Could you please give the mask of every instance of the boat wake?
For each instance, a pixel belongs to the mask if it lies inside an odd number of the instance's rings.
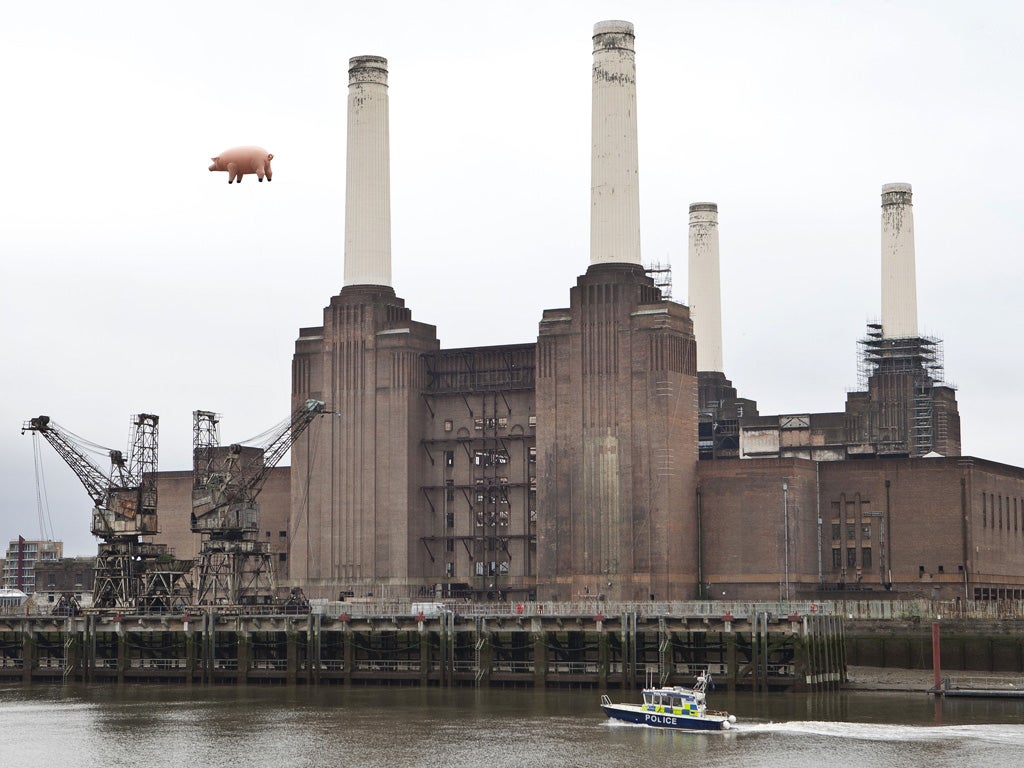
[[[1024,725],[988,724],[945,726],[892,725],[886,724],[815,721],[765,722],[759,723],[746,721],[734,726],[734,732],[742,735],[755,734],[798,734],[857,740],[895,742],[938,742],[952,740],[974,739],[985,742],[1024,747]]]

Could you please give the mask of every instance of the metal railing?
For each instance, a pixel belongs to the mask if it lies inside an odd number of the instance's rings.
[[[287,660],[277,659],[259,659],[251,662],[250,668],[255,670],[286,671],[288,662]]]
[[[180,658],[133,658],[129,660],[129,668],[136,669],[166,670],[177,669],[186,669],[188,660]]]
[[[353,669],[357,671],[405,672],[417,672],[421,671],[421,666],[419,660],[356,660],[353,665]]]
[[[924,599],[747,601],[714,600],[672,601],[624,601],[584,600],[568,601],[480,603],[452,600],[432,601],[428,610],[416,609],[416,601],[406,600],[370,600],[354,602],[312,601],[310,613],[331,619],[346,616],[350,618],[389,618],[405,620],[416,618],[422,611],[425,621],[436,620],[442,613],[471,618],[478,617],[496,619],[556,616],[600,620],[613,620],[625,615],[644,617],[682,617],[720,620],[728,616],[739,622],[764,613],[783,619],[789,616],[833,615],[855,620],[930,620],[942,617],[952,619],[1024,619],[1024,600],[928,600]],[[194,623],[209,612],[227,618],[234,616],[283,618],[299,623],[309,620],[309,613],[296,613],[279,606],[199,606],[172,610],[154,609],[111,609],[100,612],[87,608],[85,614],[99,613],[104,623],[119,613],[125,622],[152,618],[181,619],[188,615]],[[1,606],[1,617],[47,617],[60,623],[70,617],[53,613],[53,606],[28,604],[24,606]]]
[[[555,662],[547,664],[547,672],[550,674],[597,674],[599,670],[599,665],[594,662]]]
[[[984,690],[1007,691],[1024,691],[1024,677],[973,676],[963,676],[953,677],[947,676],[942,679],[942,687],[946,689],[959,690]]]

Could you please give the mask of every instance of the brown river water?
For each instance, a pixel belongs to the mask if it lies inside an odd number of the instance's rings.
[[[737,715],[736,729],[723,733],[685,733],[610,722],[599,709],[600,690],[438,689],[382,687],[256,687],[157,686],[147,685],[0,686],[0,766],[124,766],[158,768],[173,766],[319,767],[360,766],[387,768],[410,766],[469,767],[633,766],[665,768],[685,765],[808,768],[830,763],[861,768],[913,766],[972,768],[1020,766],[1024,752],[1024,700],[935,699],[920,691],[795,694],[711,693],[709,704]],[[613,700],[634,700],[636,692],[610,691]]]

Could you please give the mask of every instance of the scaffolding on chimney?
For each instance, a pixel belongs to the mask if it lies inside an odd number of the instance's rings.
[[[884,337],[882,326],[877,323],[870,323],[865,337],[858,341],[858,383],[861,390],[868,390],[872,379],[883,376],[887,382],[910,378],[913,389],[913,402],[906,404],[911,410],[910,432],[902,440],[879,440],[880,448],[895,449],[902,443],[911,456],[923,456],[935,447],[934,386],[947,386],[944,381],[944,358],[942,341],[936,338],[921,336],[901,338]],[[885,387],[890,391],[897,391],[897,387]]]
[[[645,273],[653,279],[655,284],[660,290],[664,299],[672,299],[672,269],[670,263],[653,262],[644,269]]]

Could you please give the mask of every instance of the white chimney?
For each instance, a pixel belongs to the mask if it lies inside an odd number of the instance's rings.
[[[699,202],[689,205],[688,286],[689,302],[696,340],[697,371],[723,371],[718,218],[717,203]]]
[[[912,338],[918,336],[917,319],[915,252],[911,185],[904,183],[890,183],[882,186],[881,247],[882,278],[881,286],[882,335],[886,338]]]
[[[350,59],[348,106],[344,268],[344,285],[366,285],[391,286],[390,162],[389,157],[389,112],[387,82],[387,59],[376,56],[358,56]]]
[[[625,21],[605,21],[595,24],[593,38],[592,165],[591,264],[616,263],[641,264],[640,243],[634,35],[633,24]]]

